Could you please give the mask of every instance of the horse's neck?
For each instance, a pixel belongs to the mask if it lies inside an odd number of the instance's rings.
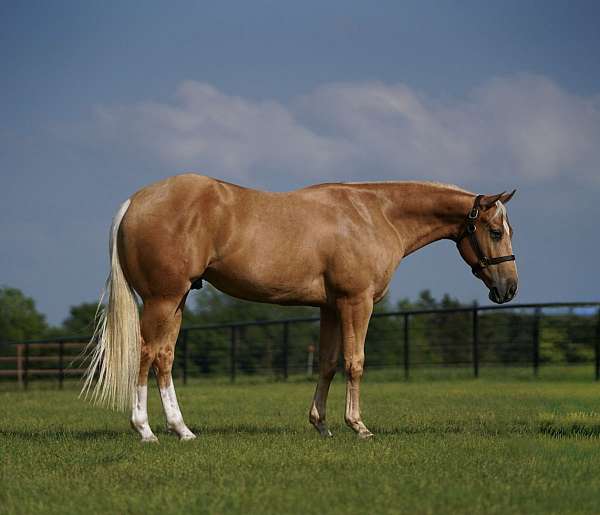
[[[423,183],[400,183],[389,188],[388,196],[390,200],[386,214],[401,238],[405,256],[435,241],[443,239],[456,239],[466,216],[473,203],[473,194],[447,186]]]

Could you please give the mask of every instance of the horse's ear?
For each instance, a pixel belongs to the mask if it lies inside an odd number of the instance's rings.
[[[507,193],[503,192],[496,195],[486,195],[482,196],[479,202],[480,208],[485,211],[491,208],[499,200]]]
[[[508,203],[512,198],[516,192],[516,189],[514,189],[510,194],[506,193],[501,196],[500,201],[504,204]]]

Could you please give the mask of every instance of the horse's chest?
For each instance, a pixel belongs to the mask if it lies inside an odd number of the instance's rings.
[[[359,246],[344,252],[340,250],[333,259],[331,268],[327,273],[330,282],[335,289],[350,295],[370,291],[376,300],[385,295],[397,264],[396,258],[388,249],[372,243],[369,245]]]

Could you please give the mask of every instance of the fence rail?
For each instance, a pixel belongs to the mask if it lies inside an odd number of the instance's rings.
[[[470,366],[474,378],[479,377],[481,366],[498,365],[528,365],[536,376],[541,366],[552,364],[590,364],[596,380],[600,380],[600,302],[550,303],[492,306],[474,306],[446,309],[426,309],[379,313],[373,314],[366,343],[367,368],[398,368],[407,380],[414,368],[426,366]],[[272,374],[285,381],[292,374],[312,375],[318,366],[319,317],[307,317],[278,320],[246,321],[183,327],[179,335],[174,372],[187,384],[188,378],[209,375],[228,375],[232,382],[240,375]],[[80,356],[89,338],[77,336],[0,344],[0,378],[13,378],[26,389],[31,380],[40,377],[55,377],[61,389],[67,376],[79,376],[85,371]]]

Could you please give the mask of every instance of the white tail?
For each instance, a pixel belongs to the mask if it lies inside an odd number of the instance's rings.
[[[98,307],[95,330],[89,345],[91,349],[91,361],[84,377],[85,381],[80,395],[88,396],[91,392],[91,399],[96,403],[120,410],[125,410],[131,408],[140,364],[141,339],[138,309],[134,294],[126,280],[120,263],[117,246],[119,226],[130,204],[129,198],[119,209],[114,218],[111,227],[109,249],[111,268]],[[105,309],[102,303],[106,294],[108,298],[108,305]],[[98,374],[97,383],[93,385],[96,372]]]

